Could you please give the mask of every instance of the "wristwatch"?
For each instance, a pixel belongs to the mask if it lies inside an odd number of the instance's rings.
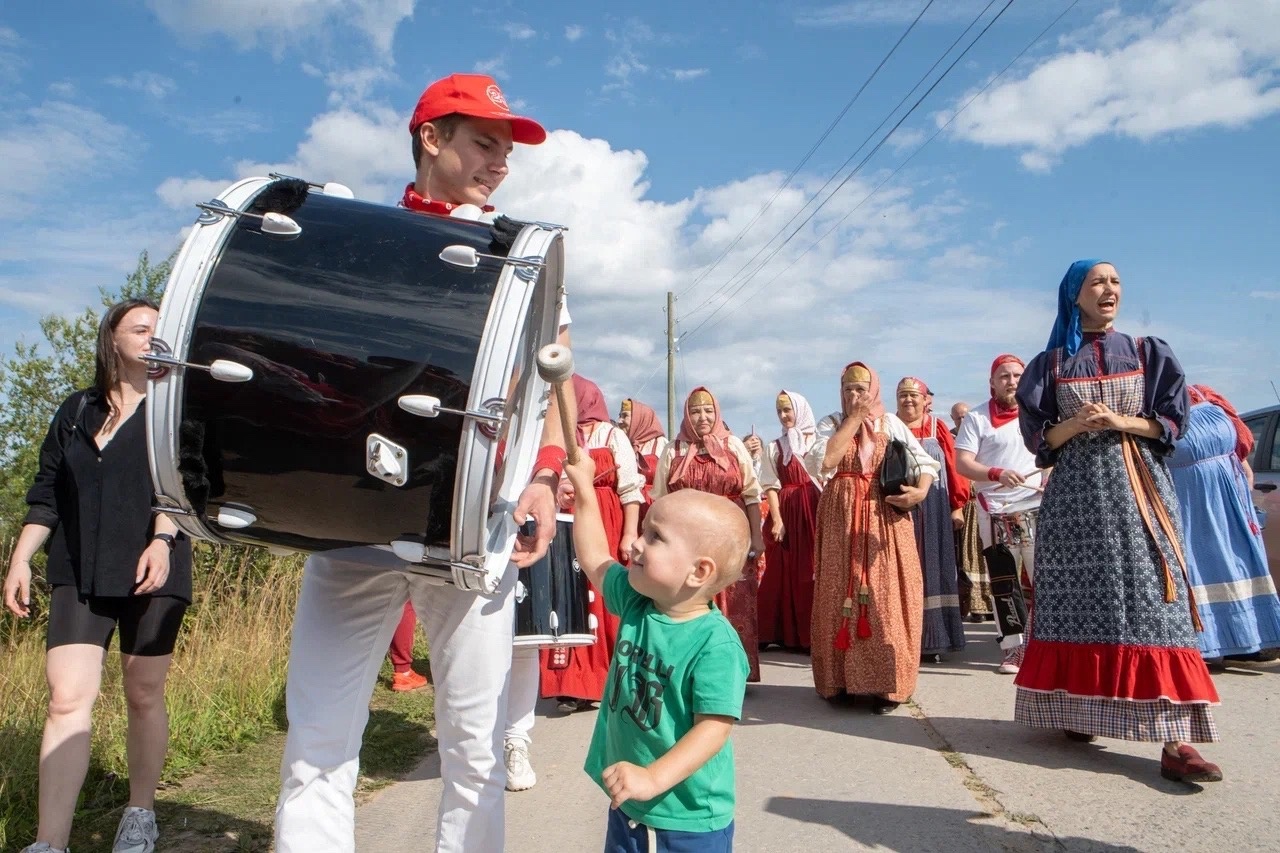
[[[176,548],[176,539],[172,534],[164,533],[156,533],[151,537],[151,541],[155,541],[157,540],[164,541],[168,546],[171,552]]]

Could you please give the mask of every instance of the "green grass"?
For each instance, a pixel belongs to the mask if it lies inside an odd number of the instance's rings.
[[[284,725],[283,693],[292,618],[300,581],[300,560],[268,558],[261,551],[199,547],[194,601],[180,636],[166,694],[170,715],[170,745],[156,810],[162,826],[161,850],[267,850],[278,785]],[[44,631],[42,623],[19,626],[7,618],[0,641],[4,657],[0,675],[0,851],[19,850],[35,836],[39,746],[47,698],[44,674]],[[108,847],[129,792],[124,742],[126,718],[118,656],[113,649],[104,672],[102,692],[95,708],[90,767],[77,809],[71,847],[76,851]],[[433,710],[431,690],[395,695],[382,684],[375,693],[362,758],[361,792],[376,790],[412,768],[435,744],[429,733]],[[415,657],[426,658],[426,650],[419,633]],[[425,659],[417,668],[427,672]]]

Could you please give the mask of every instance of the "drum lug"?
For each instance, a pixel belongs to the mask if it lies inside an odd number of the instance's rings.
[[[397,486],[404,486],[408,479],[407,474],[409,463],[407,451],[401,446],[382,435],[370,433],[366,441],[366,469],[369,474],[379,479]]]
[[[398,398],[397,403],[402,410],[420,417],[433,418],[441,414],[453,414],[498,425],[502,424],[505,420],[503,401],[495,399],[487,400],[481,405],[488,411],[466,410],[443,407],[438,397],[427,395],[405,395]]]
[[[489,260],[515,267],[514,273],[523,281],[530,282],[536,279],[546,264],[541,258],[535,257],[505,256],[481,253],[473,247],[461,244],[447,245],[437,256],[445,263],[460,269],[475,270],[479,265],[480,260]]]
[[[227,217],[257,220],[261,233],[267,236],[282,239],[294,239],[302,233],[301,226],[289,216],[276,212],[269,212],[262,214],[256,214],[232,208],[217,198],[207,202],[195,204],[204,212],[197,218],[197,224],[206,225],[214,224]]]
[[[216,518],[217,523],[221,528],[237,530],[248,527],[257,522],[257,516],[249,506],[226,504],[219,508]]]
[[[216,359],[208,366],[179,360],[162,351],[142,355],[142,359],[150,365],[148,372],[154,378],[160,378],[171,369],[181,368],[202,370],[209,373],[215,380],[234,383],[240,383],[252,380],[255,372],[245,365],[226,359]],[[155,348],[156,341],[152,340]]]

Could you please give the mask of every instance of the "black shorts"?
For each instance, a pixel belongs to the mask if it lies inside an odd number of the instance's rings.
[[[75,644],[90,644],[108,648],[117,625],[120,632],[120,650],[122,654],[152,657],[172,654],[187,606],[186,602],[176,597],[147,595],[120,597],[81,596],[76,586],[60,585],[52,588],[46,648]]]

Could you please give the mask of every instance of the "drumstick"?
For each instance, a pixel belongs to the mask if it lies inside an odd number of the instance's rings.
[[[576,440],[576,424],[577,420],[576,397],[569,385],[574,369],[573,355],[569,348],[558,344],[549,344],[538,351],[537,364],[539,376],[551,385],[556,397],[568,463],[576,464],[581,456]]]

